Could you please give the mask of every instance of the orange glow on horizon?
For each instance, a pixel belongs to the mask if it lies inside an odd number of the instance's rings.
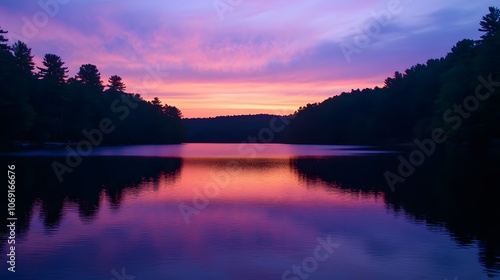
[[[350,90],[354,88],[363,88],[381,86],[375,82],[382,80],[378,77],[368,81],[351,80],[332,82],[323,82],[319,81],[309,82],[247,82],[231,81],[209,82],[171,82],[159,83],[149,88],[134,86],[141,83],[136,81],[129,88],[129,92],[140,93],[144,99],[151,100],[155,97],[159,97],[163,103],[175,106],[181,110],[185,118],[211,117],[231,115],[264,114],[274,114],[281,115],[292,114],[300,107],[310,103],[321,102],[328,98]]]

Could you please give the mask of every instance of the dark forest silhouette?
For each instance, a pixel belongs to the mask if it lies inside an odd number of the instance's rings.
[[[185,142],[198,143],[202,142],[207,143],[236,143],[248,140],[248,137],[255,137],[262,128],[267,128],[270,124],[277,116],[265,114],[261,114],[257,115],[223,116],[211,118],[198,118],[184,119],[183,123],[185,131]],[[272,142],[286,142],[285,135],[282,133],[276,133],[275,137],[273,137]]]
[[[483,85],[480,93],[486,95],[490,89],[477,78],[481,76],[486,81],[500,81],[500,10],[491,6],[488,13],[481,21],[479,31],[485,32],[479,41],[467,39],[458,42],[444,58],[430,59],[424,64],[418,64],[408,69],[403,73],[395,72],[394,76],[386,79],[383,88],[356,90],[330,98],[320,103],[308,104],[297,111],[295,119],[288,128],[287,137],[290,143],[314,143],[337,144],[347,143],[370,144],[389,144],[409,142],[416,138],[422,139],[429,136],[433,128],[444,128],[455,143],[479,146],[487,144],[490,140],[500,138],[500,101],[498,89],[484,101],[480,101],[479,108],[467,117],[462,117],[463,121],[459,126],[454,104],[465,107],[475,105],[471,102],[465,105],[466,98],[474,95],[479,85]],[[448,112],[448,123],[442,115],[451,109],[452,113]]]
[[[164,104],[157,98],[151,101],[146,101],[139,94],[125,93],[126,87],[121,77],[114,75],[109,78],[108,84],[104,87],[100,73],[96,66],[91,64],[82,65],[75,77],[67,78],[68,70],[61,58],[54,54],[45,54],[42,65],[35,67],[31,50],[25,43],[18,41],[9,47],[6,36],[7,31],[0,30],[0,148],[29,143],[77,142],[86,138],[82,130],[90,131],[99,128],[103,119],[109,119],[115,128],[112,132],[103,137],[102,144],[112,145],[129,144],[159,144],[178,143],[182,142],[181,111],[175,107]]]
[[[465,144],[472,147],[486,147],[500,137],[500,97],[492,82],[490,91],[477,77],[483,77],[485,81],[500,81],[500,11],[492,7],[480,23],[481,39],[477,41],[468,39],[458,42],[444,58],[431,59],[386,79],[384,87],[351,91],[298,109],[283,132],[275,134],[274,142],[320,144],[396,144],[429,137],[433,128],[440,127],[446,130],[452,144]],[[111,75],[105,87],[95,64],[83,64],[76,76],[68,78],[66,65],[58,55],[46,54],[42,66],[35,67],[30,48],[21,41],[9,45],[4,31],[0,29],[0,148],[22,143],[76,142],[86,137],[81,131],[99,128],[101,119],[110,118],[117,129],[105,136],[102,143],[110,145],[162,143],[181,143],[184,130],[188,142],[240,142],[257,135],[260,129],[267,127],[274,115],[240,116],[181,120],[181,111],[175,107],[162,104],[160,100],[146,101],[138,94],[127,93],[121,77]],[[497,173],[499,166],[498,159],[475,153],[450,153],[446,150],[437,153],[395,192],[389,192],[383,173],[397,165],[396,155],[343,158],[295,158],[290,160],[290,166],[302,180],[325,182],[327,186],[361,194],[372,193],[380,194],[387,206],[395,212],[409,213],[412,219],[425,221],[428,225],[446,228],[458,244],[466,245],[479,241],[479,259],[490,275],[497,275],[500,268],[499,217]],[[58,228],[63,212],[63,204],[67,201],[77,204],[80,218],[92,221],[100,207],[100,195],[104,192],[112,208],[119,208],[124,192],[144,188],[143,181],[156,181],[163,176],[175,181],[182,167],[182,159],[90,157],[63,183],[57,181],[50,166],[54,158],[9,157],[9,162],[23,167],[23,176],[19,178],[18,191],[21,195],[18,201],[21,225],[18,230],[21,237],[28,231],[35,204],[39,202],[45,228]],[[442,116],[450,109],[456,117],[455,104],[463,106],[468,97],[474,95],[479,85],[483,86],[480,93],[490,95],[455,128],[458,121],[447,122]],[[138,104],[134,109],[127,103]]]
[[[423,64],[415,65],[386,79],[383,87],[352,90],[327,99],[320,103],[307,104],[295,112],[285,130],[276,135],[273,142],[313,144],[365,144],[388,145],[406,143],[430,137],[434,128],[444,128],[448,137],[447,144],[464,144],[477,148],[484,148],[500,140],[500,98],[497,89],[500,78],[500,10],[490,6],[489,13],[481,19],[479,31],[483,33],[480,40],[465,39],[458,42],[444,58],[432,59]],[[138,94],[125,93],[125,86],[119,76],[110,77],[105,91],[97,66],[90,64],[83,64],[75,77],[67,78],[67,69],[59,56],[52,54],[45,55],[43,65],[35,68],[30,48],[21,41],[9,46],[5,37],[6,31],[0,30],[0,133],[2,146],[29,141],[38,143],[55,142],[76,142],[84,138],[82,131],[97,128],[103,118],[110,118],[117,129],[105,137],[103,143],[110,145],[133,144],[165,144],[182,142],[185,128],[187,142],[241,142],[268,126],[266,120],[275,117],[271,115],[241,116],[181,120],[181,112],[175,107],[161,104],[161,100],[146,101]],[[478,94],[486,98],[478,100],[469,99]],[[135,109],[125,107],[128,103],[138,104]]]
[[[500,138],[500,99],[498,91],[490,92],[500,80],[500,12],[497,8],[491,7],[480,23],[481,39],[477,41],[466,39],[458,42],[444,58],[430,59],[424,64],[417,64],[402,72],[395,72],[393,76],[386,79],[383,87],[352,90],[327,99],[320,103],[308,104],[298,109],[284,132],[274,139],[274,142],[311,144],[365,144],[388,145],[412,142],[415,139],[430,138],[433,128],[443,128],[448,134],[450,144],[467,144],[474,147],[485,147],[494,139]],[[246,140],[248,136],[257,135],[260,129],[269,124],[261,125],[251,131],[241,128],[238,124],[251,122],[255,124],[263,119],[251,116],[234,116],[230,117],[190,120],[185,121],[189,142],[215,142],[221,140],[206,133],[207,127],[213,127],[215,131],[239,142]],[[481,86],[480,95],[490,94],[486,100],[479,100],[479,108],[473,112],[469,112],[465,109],[474,105],[467,97],[475,95],[477,87]],[[467,118],[461,116],[453,104],[463,107]],[[493,81],[489,87],[483,84]],[[446,118],[442,117],[449,110]]]

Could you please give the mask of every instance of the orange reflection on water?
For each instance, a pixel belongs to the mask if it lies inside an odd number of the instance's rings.
[[[268,159],[264,158],[254,159],[232,158],[188,158],[183,160],[183,165],[179,176],[174,182],[165,176],[160,178],[156,183],[146,181],[146,185],[156,185],[155,190],[150,192],[146,192],[141,195],[141,200],[151,202],[170,202],[174,201],[192,203],[194,198],[204,196],[212,203],[260,203],[274,205],[299,204],[303,206],[311,206],[321,204],[339,204],[356,206],[356,204],[379,204],[381,197],[373,195],[363,195],[363,199],[354,199],[359,195],[340,190],[331,185],[319,182],[311,183],[301,180],[290,165],[290,158],[278,158]]]

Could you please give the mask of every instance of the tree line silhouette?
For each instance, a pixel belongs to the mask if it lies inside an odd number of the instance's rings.
[[[479,41],[467,39],[458,42],[444,58],[430,59],[424,64],[417,64],[402,72],[395,72],[393,76],[386,79],[383,87],[356,89],[327,99],[319,103],[308,104],[300,108],[291,116],[289,125],[272,142],[310,144],[357,144],[390,145],[411,142],[415,139],[424,139],[430,137],[434,128],[441,128],[447,133],[447,144],[466,144],[473,147],[487,147],[491,140],[500,138],[500,100],[498,92],[495,88],[499,86],[500,76],[500,10],[490,6],[489,13],[482,18],[479,31],[484,32]],[[256,136],[260,129],[268,126],[269,120],[277,116],[269,115],[263,117],[257,116],[228,116],[224,117],[184,120],[188,142],[243,142],[250,136]],[[482,86],[478,94],[488,97],[484,100],[478,100],[475,96],[478,86]],[[467,108],[476,110],[468,112]]]
[[[481,19],[479,31],[483,32],[480,40],[465,39],[458,42],[444,58],[430,59],[425,63],[415,65],[386,79],[383,87],[352,90],[327,99],[322,102],[304,105],[295,112],[286,128],[273,142],[311,144],[372,144],[381,145],[405,143],[430,137],[434,128],[442,128],[447,132],[448,143],[465,144],[475,147],[486,147],[500,137],[500,99],[497,88],[500,80],[500,9],[489,6],[489,12]],[[126,88],[120,76],[111,76],[104,87],[97,66],[90,64],[82,65],[75,77],[67,78],[68,70],[59,56],[52,54],[44,55],[43,66],[35,68],[30,48],[24,43],[19,41],[10,46],[4,36],[7,32],[0,29],[0,120],[1,147],[24,140],[39,143],[77,141],[83,138],[82,130],[99,127],[99,120],[110,117],[117,130],[105,137],[104,144],[151,144],[180,143],[184,139],[190,142],[240,142],[257,133],[273,115],[239,116],[181,120],[181,112],[176,107],[165,105],[157,98],[147,102],[138,94],[125,93]],[[137,105],[123,121],[110,106],[116,100],[121,100],[124,96]],[[484,99],[471,98],[479,93]]]
[[[368,88],[362,90],[356,89],[325,100],[320,103],[308,104],[296,110],[294,119],[287,128],[287,141],[292,143],[355,144],[392,144],[410,142],[416,138],[421,139],[429,137],[434,128],[443,128],[447,133],[451,143],[466,144],[476,147],[483,147],[489,144],[491,140],[500,138],[500,101],[498,88],[500,84],[500,9],[490,6],[489,13],[482,18],[479,31],[484,32],[479,41],[465,39],[458,42],[444,58],[430,59],[426,63],[413,66],[402,73],[396,71],[393,76],[386,79],[383,87]],[[473,96],[477,93],[486,98],[479,100]]]
[[[248,141],[248,137],[256,137],[257,141],[258,132],[263,128],[269,127],[271,122],[278,116],[266,114],[260,114],[256,115],[244,115],[222,116],[211,118],[198,118],[184,119],[183,123],[185,131],[185,141],[193,143],[238,143],[244,141]],[[276,133],[275,137],[273,137],[272,142],[276,143],[285,142],[284,133]]]
[[[60,56],[53,54],[45,54],[42,65],[35,67],[31,50],[24,42],[18,41],[10,46],[6,37],[7,31],[0,29],[0,147],[5,148],[27,143],[38,144],[54,142],[62,143],[77,142],[84,139],[83,130],[98,129],[101,121],[108,118],[115,129],[103,138],[102,143],[107,145],[132,144],[155,144],[180,143],[182,139],[181,111],[175,107],[164,104],[156,97],[151,101],[146,101],[138,94],[124,92],[126,87],[121,77],[114,75],[108,79],[108,84],[104,85],[98,68],[91,64],[82,64],[75,77],[68,77],[68,70]]]

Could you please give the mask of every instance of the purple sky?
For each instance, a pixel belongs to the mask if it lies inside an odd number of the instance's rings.
[[[444,56],[457,41],[465,38],[478,39],[481,34],[478,30],[480,18],[488,12],[487,7],[497,2],[454,0],[435,1],[387,0],[382,1],[286,0],[199,0],[193,1],[69,0],[3,1],[0,10],[0,26],[11,33],[6,36],[13,42],[19,39],[26,42],[33,50],[37,66],[45,53],[56,53],[66,62],[72,76],[76,74],[80,65],[86,63],[97,64],[104,80],[113,75],[121,75],[128,87],[127,91],[141,93],[146,100],[158,95],[165,103],[177,106],[186,117],[194,117],[257,113],[290,113],[306,103],[318,102],[352,88],[381,86],[385,78],[397,70],[402,71],[417,63],[425,63],[427,59]],[[385,14],[380,24],[374,18],[374,14]]]

